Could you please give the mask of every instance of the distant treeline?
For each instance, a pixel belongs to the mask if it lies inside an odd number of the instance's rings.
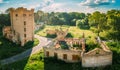
[[[85,29],[89,29],[101,36],[102,38],[106,39],[110,39],[115,41],[115,40],[119,41],[120,39],[120,10],[109,10],[111,11],[107,11],[107,13],[102,13],[98,11],[91,13],[93,14],[87,13],[88,14],[83,13],[73,12],[68,13],[66,12],[58,12],[44,13],[43,11],[39,11],[35,13],[35,22],[43,22],[50,25],[64,25],[77,26],[78,28]]]
[[[86,13],[72,12],[69,13],[65,12],[55,12],[47,13],[42,11],[38,11],[34,13],[35,22],[37,23],[44,22],[45,24],[54,25],[66,25],[75,26],[81,29],[89,29],[96,33],[105,39],[119,40],[118,41],[120,40],[120,10],[109,10],[111,11],[107,11],[107,13],[102,13],[98,11],[91,13],[93,14],[89,13],[85,14]],[[10,25],[10,22],[9,9],[7,11],[8,14],[0,14],[0,27],[3,27],[5,25]]]

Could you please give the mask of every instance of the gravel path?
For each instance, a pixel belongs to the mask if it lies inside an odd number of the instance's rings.
[[[52,39],[38,36],[39,35],[35,35],[35,39],[36,37],[38,39],[40,43],[36,46],[25,51],[21,53],[6,59],[1,60],[0,63],[2,65],[3,65],[15,62],[16,61],[20,60],[29,56],[36,53],[42,49],[42,47],[46,46],[52,42]]]

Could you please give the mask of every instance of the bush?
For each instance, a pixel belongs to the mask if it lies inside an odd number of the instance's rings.
[[[74,38],[73,37],[71,33],[68,33],[66,37],[70,38]]]
[[[0,45],[2,45],[2,42],[0,40]]]
[[[99,45],[94,38],[89,38],[88,40],[87,38],[86,45],[86,51],[89,51],[94,49],[101,46],[99,46]]]
[[[56,38],[58,36],[55,34],[47,34],[47,36],[45,37],[52,38]]]

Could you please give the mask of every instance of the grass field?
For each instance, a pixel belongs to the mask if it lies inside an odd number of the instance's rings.
[[[47,36],[46,31],[47,29],[51,30],[60,29],[60,27],[64,30],[69,29],[68,33],[69,33],[75,38],[81,38],[83,34],[84,31],[85,37],[95,37],[96,35],[96,34],[89,30],[82,30],[78,28],[75,26],[65,26],[65,25],[61,27],[61,26],[58,25],[54,26],[46,25],[44,29],[37,32],[38,35],[43,36]]]

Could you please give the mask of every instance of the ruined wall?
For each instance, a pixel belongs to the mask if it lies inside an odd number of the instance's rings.
[[[46,33],[52,35],[52,34],[56,34],[56,31],[54,30],[46,30]]]
[[[49,48],[44,48],[44,53],[45,57],[53,57],[56,55],[54,54],[57,54],[57,58],[64,61],[69,62],[77,62],[81,61],[81,54],[80,56],[81,52],[82,51],[77,51],[65,50],[59,49],[55,49],[51,48],[53,49]],[[47,54],[47,52],[49,52],[49,56]],[[68,56],[66,57],[67,56],[64,57],[64,55],[66,55]],[[66,59],[64,58],[67,57]]]
[[[82,59],[82,66],[85,67],[97,67],[102,66],[111,65],[112,63],[112,53],[104,55],[102,55],[88,56],[83,56]]]

